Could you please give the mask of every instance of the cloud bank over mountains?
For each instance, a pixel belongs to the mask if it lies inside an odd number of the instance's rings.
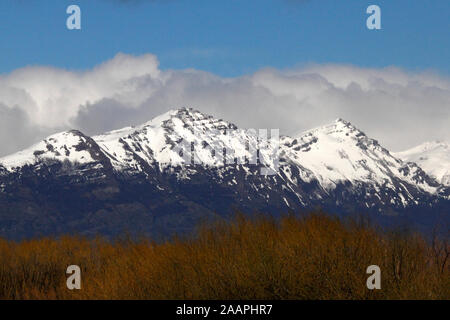
[[[74,128],[89,134],[94,134],[134,124],[139,124],[170,109],[188,106],[249,128],[280,128],[283,134],[290,134],[330,122],[339,117],[350,121],[389,148],[396,150],[405,149],[423,142],[437,139],[450,141],[450,79],[431,73],[414,73],[395,68],[371,69],[345,65],[313,65],[283,70],[263,69],[251,74],[235,78],[224,78],[204,71],[192,69],[180,70],[160,70],[157,57],[151,54],[135,56],[120,53],[110,60],[89,70],[81,71],[72,71],[48,67],[26,67],[0,76],[0,156],[20,150],[52,133]]]

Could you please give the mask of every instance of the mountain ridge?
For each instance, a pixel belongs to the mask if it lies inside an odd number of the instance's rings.
[[[429,142],[426,142],[410,149],[400,152],[395,153],[396,156],[406,161],[415,162],[420,166],[439,182],[444,185],[450,186],[450,143],[442,141],[433,141]]]
[[[346,120],[338,119],[330,124],[309,130],[297,136],[266,137],[258,132],[238,128],[233,124],[189,108],[182,108],[167,112],[139,126],[125,128],[90,137],[77,130],[68,131],[53,135],[25,150],[0,159],[0,235],[12,236],[17,228],[19,234],[78,232],[85,234],[99,233],[113,235],[126,228],[135,233],[166,234],[191,229],[199,221],[207,217],[225,217],[237,209],[244,212],[263,211],[276,215],[283,212],[304,210],[321,207],[330,211],[346,213],[366,211],[379,216],[400,216],[423,222],[430,217],[424,213],[416,220],[410,212],[421,211],[446,210],[450,198],[448,189],[414,163],[401,160]],[[43,221],[42,210],[47,210],[51,222]],[[33,220],[31,229],[20,220],[21,215],[25,221]],[[20,213],[15,217],[13,210]]]

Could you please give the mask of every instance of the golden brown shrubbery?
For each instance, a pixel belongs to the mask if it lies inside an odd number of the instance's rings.
[[[0,299],[7,299],[450,299],[450,275],[448,263],[449,245],[442,241],[426,242],[420,235],[380,232],[364,223],[345,223],[323,214],[312,214],[301,218],[287,217],[276,222],[268,218],[251,219],[240,216],[231,224],[224,223],[201,228],[197,237],[158,244],[146,240],[109,242],[101,239],[90,240],[77,237],[70,237],[24,241],[19,243],[0,240]],[[78,265],[82,268],[82,290],[69,291],[66,286],[66,267],[73,264]],[[376,264],[381,268],[381,290],[368,290],[366,286],[366,267]]]

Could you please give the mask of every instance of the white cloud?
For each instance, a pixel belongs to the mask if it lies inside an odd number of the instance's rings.
[[[48,134],[62,129],[77,128],[88,134],[93,134],[132,124],[139,124],[169,109],[185,106],[189,106],[233,122],[242,127],[265,128],[280,128],[285,134],[300,131],[332,121],[338,117],[347,119],[389,148],[399,150],[429,140],[450,140],[450,79],[430,73],[413,73],[395,68],[369,69],[343,65],[317,65],[304,68],[284,70],[264,69],[252,74],[236,78],[224,78],[198,70],[159,70],[157,57],[150,54],[139,56],[119,54],[112,59],[88,71],[71,71],[47,67],[26,67],[0,77],[0,109],[1,123],[0,156],[16,151]]]

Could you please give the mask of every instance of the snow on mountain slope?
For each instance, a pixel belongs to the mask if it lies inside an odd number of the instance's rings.
[[[400,152],[394,153],[395,156],[406,161],[415,162],[431,176],[438,180],[442,185],[450,186],[450,144],[445,142],[439,142],[428,142],[408,150]]]
[[[7,157],[0,159],[0,165],[9,170],[29,164],[35,164],[44,159],[52,159],[82,164],[91,163],[95,166],[109,164],[118,172],[134,174],[144,173],[147,177],[157,170],[172,169],[178,166],[189,165],[189,170],[182,175],[189,180],[189,174],[195,174],[196,170],[192,164],[198,165],[206,170],[212,167],[224,169],[224,164],[239,164],[247,176],[256,172],[249,166],[257,164],[256,149],[264,165],[276,171],[277,181],[284,181],[285,187],[295,193],[300,202],[308,196],[300,185],[318,182],[322,189],[314,192],[313,198],[319,198],[343,184],[351,184],[356,191],[361,185],[370,186],[371,196],[388,198],[387,190],[397,195],[395,202],[405,205],[409,202],[416,201],[417,193],[435,194],[441,186],[423,172],[421,168],[414,163],[406,163],[396,157],[347,121],[339,119],[328,125],[307,131],[292,138],[285,136],[280,138],[280,149],[274,152],[274,145],[265,148],[257,134],[249,130],[239,129],[234,125],[221,119],[217,119],[190,108],[183,108],[167,112],[140,126],[123,128],[90,138],[77,131],[64,132],[51,136],[28,149]],[[268,190],[275,181],[267,179],[261,181]]]
[[[32,165],[44,159],[52,159],[62,161],[69,161],[73,163],[85,164],[87,163],[94,162],[94,158],[99,156],[99,152],[93,152],[90,148],[92,143],[89,138],[78,131],[73,130],[71,131],[58,133],[50,136],[44,140],[34,145],[29,148],[11,155],[4,157],[0,159],[0,164],[8,170],[12,170],[20,168],[26,165]]]
[[[237,161],[243,163],[254,156],[249,145],[256,149],[258,143],[256,134],[252,134],[247,130],[238,129],[235,125],[220,119],[216,119],[193,109],[182,108],[178,110],[172,110],[140,126],[113,131],[93,138],[111,160],[115,168],[119,170],[129,168],[141,170],[143,160],[145,164],[150,165],[158,164],[160,168],[190,164],[196,164],[216,167],[223,166],[224,163],[231,164]],[[271,149],[261,149],[261,155],[269,159]]]
[[[324,188],[328,190],[335,188],[337,184],[348,181],[356,185],[362,183],[374,185],[385,188],[394,188],[394,179],[406,182],[430,193],[435,193],[438,186],[427,180],[421,169],[413,164],[406,164],[401,160],[395,157],[375,140],[369,138],[350,123],[338,118],[334,123],[307,131],[291,139],[290,148],[286,156],[299,166],[310,172],[310,179],[317,179]]]
[[[233,124],[189,108],[184,108],[176,110],[171,110],[139,126],[120,129],[90,138],[75,130],[56,134],[51,136],[27,149],[0,159],[0,164],[9,170],[29,164],[34,164],[45,159],[74,162],[83,164],[92,162],[99,157],[98,150],[109,160],[114,168],[119,171],[126,170],[144,171],[146,166],[158,165],[160,169],[172,166],[195,164],[217,167],[237,162],[254,161],[258,140],[257,134],[238,128]],[[273,151],[269,148],[260,148],[260,156],[270,160]],[[274,160],[269,167],[275,168]]]

